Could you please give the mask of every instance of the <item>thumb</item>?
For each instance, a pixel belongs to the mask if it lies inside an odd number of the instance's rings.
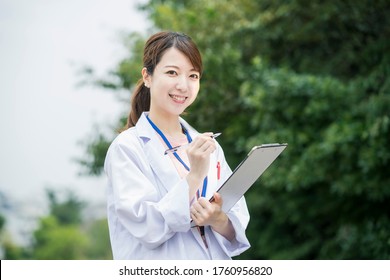
[[[214,202],[221,206],[222,206],[223,202],[223,200],[221,196],[218,192],[215,192],[214,195]]]

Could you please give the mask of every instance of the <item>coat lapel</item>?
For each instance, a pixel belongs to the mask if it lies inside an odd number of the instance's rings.
[[[154,129],[150,125],[146,118],[145,112],[140,118],[136,125],[137,132],[141,140],[144,144],[144,151],[146,156],[149,161],[155,177],[159,180],[162,185],[167,192],[170,190],[175,183],[176,180],[181,180],[171,160],[168,156],[164,156],[165,148]]]

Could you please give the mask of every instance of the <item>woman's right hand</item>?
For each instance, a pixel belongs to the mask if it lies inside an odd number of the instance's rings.
[[[187,149],[187,155],[189,160],[190,166],[190,171],[187,176],[187,180],[189,184],[192,191],[190,190],[191,194],[195,194],[196,190],[201,186],[204,179],[207,176],[210,164],[210,154],[216,150],[216,142],[212,137],[213,133],[203,133],[195,138],[191,143]]]

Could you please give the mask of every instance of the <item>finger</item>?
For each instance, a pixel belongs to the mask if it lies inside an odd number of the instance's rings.
[[[195,142],[195,146],[200,146],[204,144],[206,142],[214,142],[214,141],[213,137],[212,139],[213,133],[209,132],[205,133],[204,133],[197,136],[194,141]]]
[[[197,214],[197,216],[201,215],[201,212],[202,214],[204,208],[203,207],[199,202],[199,200],[193,204],[191,208],[192,208],[193,213]]]
[[[199,225],[200,221],[198,219],[195,215],[191,215],[191,219],[192,219],[195,225]]]
[[[211,143],[208,147],[204,152],[212,153],[213,152],[216,150],[216,146],[215,143]]]
[[[205,141],[203,138],[203,140],[198,138],[196,139],[192,142],[187,150],[187,152],[194,152],[199,151],[200,147],[201,148]]]
[[[200,214],[202,218],[206,218],[210,216],[214,211],[213,206],[208,200],[203,197],[198,200],[198,202],[200,207],[196,209],[200,209],[197,211],[201,213]]]
[[[192,214],[190,215],[193,220],[197,220],[197,212],[195,211],[190,213]]]
[[[187,154],[197,155],[198,156],[202,156],[210,154],[216,150],[216,145],[213,139],[209,138],[211,139],[197,139],[197,141],[194,141],[187,150]]]
[[[222,206],[223,202],[223,200],[221,196],[218,192],[215,192],[214,195],[214,203],[218,204],[218,205]]]
[[[206,198],[202,197],[201,197],[197,200],[197,204],[203,209],[208,207],[210,203],[209,202]]]
[[[195,208],[191,207],[190,214],[190,215],[193,220],[197,220],[199,216],[199,213]]]
[[[195,201],[190,208],[191,215],[192,214],[194,214],[198,212],[195,207],[196,203]]]
[[[197,146],[200,151],[204,153],[205,152],[213,152],[216,148],[215,139],[214,141],[211,137],[210,139],[204,139],[204,140],[200,145],[200,142]]]
[[[197,207],[192,207],[191,210],[191,215],[190,215],[192,220],[194,221],[196,225],[200,225],[204,223],[204,221],[205,217],[204,217],[203,213],[196,210]],[[201,211],[203,211],[202,209]]]

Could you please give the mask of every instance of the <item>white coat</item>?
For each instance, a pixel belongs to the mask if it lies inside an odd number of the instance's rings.
[[[108,177],[107,207],[110,238],[114,259],[230,259],[248,249],[250,246],[245,234],[245,230],[249,220],[249,215],[244,197],[227,213],[237,234],[232,243],[206,225],[205,232],[208,248],[207,250],[197,228],[191,228],[189,193],[189,187],[186,180],[180,177],[173,163],[169,157],[164,155],[165,147],[154,130],[149,123],[144,112],[135,126],[119,134],[109,147],[105,161],[105,171]],[[213,194],[232,172],[226,161],[221,147],[217,143],[217,149],[211,156],[206,198],[210,198]],[[180,120],[193,139],[199,134],[182,119]],[[221,179],[217,179],[217,162],[220,162]]]

